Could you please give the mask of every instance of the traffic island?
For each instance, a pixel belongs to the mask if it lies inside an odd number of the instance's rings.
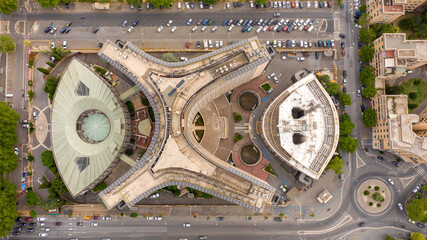
[[[382,181],[378,179],[368,179],[360,184],[356,192],[356,197],[357,203],[361,209],[365,212],[369,214],[380,214],[384,212],[391,205],[392,199],[391,190],[387,184]]]

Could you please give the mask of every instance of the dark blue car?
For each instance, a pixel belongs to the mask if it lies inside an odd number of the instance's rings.
[[[226,26],[228,22],[228,20],[225,20],[222,24],[222,26]]]
[[[361,49],[362,45],[362,44],[359,40],[358,45],[358,49]]]
[[[341,49],[344,50],[345,48],[345,43],[343,42],[341,42]]]
[[[246,31],[246,27],[244,27],[241,31],[241,32],[245,32]]]
[[[204,25],[206,25],[209,21],[209,19],[205,19],[202,23]]]

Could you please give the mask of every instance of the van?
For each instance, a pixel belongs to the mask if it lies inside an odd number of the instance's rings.
[[[13,97],[13,94],[6,94],[5,96],[9,98]]]
[[[183,61],[187,61],[189,59],[185,57],[180,57],[180,60]]]
[[[307,32],[311,32],[314,28],[314,26],[312,26],[308,28]]]
[[[203,40],[204,44],[204,50],[208,50],[208,42],[205,38],[205,40]]]

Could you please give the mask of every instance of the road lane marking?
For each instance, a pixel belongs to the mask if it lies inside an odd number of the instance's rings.
[[[336,225],[328,229],[321,230],[317,231],[298,231],[297,233],[300,235],[311,235],[327,233],[333,231],[337,229],[343,225],[344,225],[352,221],[353,219],[350,215],[346,215],[348,216],[343,219]]]

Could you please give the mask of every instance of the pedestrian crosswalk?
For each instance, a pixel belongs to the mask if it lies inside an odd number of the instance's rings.
[[[427,172],[425,168],[424,169],[423,165],[414,165],[414,167],[413,167],[417,172],[420,176],[422,176],[424,180],[427,180]]]

